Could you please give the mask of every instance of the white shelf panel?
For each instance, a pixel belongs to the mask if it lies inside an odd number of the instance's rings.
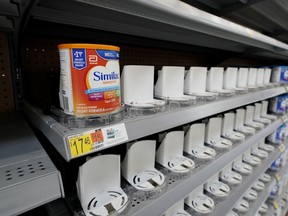
[[[288,212],[288,204],[283,211],[282,214],[282,216],[286,216]],[[267,215],[269,215],[268,213]],[[274,209],[273,208],[273,210],[274,210]]]
[[[258,141],[262,138],[268,135],[282,124],[282,121],[279,119],[259,132],[255,135],[249,138],[244,142],[236,146],[213,161],[196,172],[191,176],[181,181],[177,184],[170,186],[167,191],[158,198],[151,201],[146,201],[138,205],[131,210],[131,215],[134,216],[160,215],[164,213],[168,208],[178,201],[183,199],[189,195],[191,191],[192,191],[200,185],[205,183],[212,175],[222,170],[228,163],[232,161],[251,147]],[[270,165],[279,153],[277,149],[268,159],[264,161],[262,166],[257,168],[249,178],[247,183],[241,185],[239,189],[240,193],[232,194],[233,201],[231,201],[230,206],[224,208],[226,213],[228,212],[228,208],[232,208],[232,203],[234,204],[239,198],[241,191],[244,193],[247,189],[249,184],[248,183],[252,184],[251,182],[258,177],[260,173],[264,172]],[[221,216],[225,215],[220,213]]]
[[[260,196],[258,196],[257,201],[250,206],[248,214],[251,215],[256,215],[256,214],[258,210],[262,204],[262,203],[266,201],[269,196],[271,188],[272,180],[269,185],[265,185],[265,189],[260,193]],[[288,165],[287,163],[284,167],[283,166],[279,172],[280,176],[284,175],[287,171]],[[267,215],[269,215],[268,213]]]
[[[108,0],[104,1],[98,0],[78,0],[71,1],[63,0],[55,2],[47,0],[42,0],[31,10],[31,15],[36,19],[65,24],[97,29],[105,30],[139,36],[202,46],[241,52],[244,52],[247,47],[254,47],[283,55],[287,55],[288,45],[265,35],[243,26],[205,12],[179,1],[166,1],[164,2],[155,0],[147,1],[126,0],[118,1]]]
[[[231,211],[236,202],[242,197],[245,193],[253,184],[258,178],[259,180],[259,176],[267,170],[271,165],[275,159],[279,156],[280,152],[277,148],[273,153],[269,155],[269,157],[261,162],[261,165],[253,169],[253,173],[246,178],[241,184],[241,185],[232,192],[229,196],[226,201],[222,202],[218,207],[217,205],[216,211],[211,215],[216,216],[221,216],[225,215],[230,211]],[[250,215],[254,215],[249,212],[248,214]],[[256,199],[259,200],[260,198]],[[264,189],[267,190],[267,188]]]
[[[219,100],[214,102],[210,102],[185,108],[176,109],[153,115],[134,118],[126,118],[118,123],[124,123],[126,127],[128,138],[126,142],[130,141],[153,134],[178,126],[186,124],[206,117],[251,103],[273,97],[285,93],[286,91],[284,87],[276,87],[278,88],[269,89],[246,94]],[[67,141],[68,137],[69,137],[89,131],[94,130],[101,127],[79,129],[66,127],[58,123],[55,119],[48,115],[44,115],[39,108],[33,107],[26,103],[24,107],[24,111],[33,125],[43,132],[43,133],[50,141],[65,159],[68,161],[72,159],[69,145]],[[105,145],[88,153],[90,153],[112,147],[113,145],[106,146]],[[124,143],[124,141],[118,143],[114,145],[118,145]],[[86,155],[84,153],[80,156]]]
[[[272,215],[271,216],[274,214],[275,210],[273,206],[271,205],[269,205],[269,211],[265,214],[268,216]],[[283,216],[285,216],[284,214]]]
[[[64,196],[63,192],[61,176],[35,136],[33,134],[27,123],[25,122],[20,114],[2,114],[0,117],[0,135],[1,133],[0,147],[0,215],[17,215],[61,197]]]

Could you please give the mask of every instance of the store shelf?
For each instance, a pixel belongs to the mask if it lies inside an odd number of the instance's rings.
[[[275,210],[273,206],[271,205],[269,205],[269,211],[265,214],[268,216],[272,215],[271,216],[274,214]],[[285,216],[284,214],[283,216]]]
[[[1,0],[0,5],[0,15],[13,16],[19,16],[19,12],[16,4],[9,0]]]
[[[288,212],[288,204],[283,211],[282,214],[282,216],[286,216]],[[268,213],[267,215],[269,215]],[[274,210],[274,209],[273,208],[273,210]]]
[[[0,3],[0,30],[7,32],[10,32],[14,30],[14,24],[11,18],[12,17],[18,17],[19,15],[19,13],[18,8],[16,4],[9,0],[1,0]]]
[[[199,105],[197,105],[186,108],[177,109],[153,115],[134,118],[126,118],[118,124],[124,123],[127,130],[128,140],[111,145],[104,145],[89,152],[90,153],[95,152],[130,141],[166,130],[171,128],[189,123],[193,121],[201,119],[211,115],[226,111],[235,108],[251,103],[273,97],[282,94],[286,92],[285,87],[276,87],[278,88],[269,89],[255,92],[244,95],[241,95]],[[43,133],[67,161],[71,160],[72,158],[70,151],[70,146],[68,142],[69,137],[72,137],[83,134],[85,132],[97,129],[100,127],[82,129],[70,128],[64,126],[60,124],[52,117],[44,114],[39,108],[33,107],[26,103],[24,107],[24,111],[33,125],[43,132]],[[89,153],[85,153],[77,156],[82,156]]]
[[[95,0],[64,0],[58,1],[40,0],[38,4],[31,10],[31,15],[34,19],[89,28],[97,29],[163,40],[206,47],[228,50],[235,52],[244,52],[248,47],[264,49],[272,53],[278,53],[282,55],[287,56],[288,45],[272,38],[259,33],[253,30],[205,12],[179,1],[162,2],[157,0],[147,1],[125,0],[121,1],[105,0],[107,1]]]
[[[256,214],[261,206],[266,200],[269,196],[271,190],[272,180],[269,185],[264,185],[266,186],[264,190],[260,193],[260,197],[258,192],[258,197],[255,203],[251,204],[253,205],[250,204],[249,211],[247,214],[248,215],[256,215]]]
[[[1,16],[0,14],[0,30],[4,31],[8,31],[8,32],[13,30],[14,29],[12,20],[10,20],[5,16]]]
[[[23,119],[21,115],[13,113],[15,114],[0,114],[0,136],[1,134],[0,146],[0,215],[17,215],[34,208],[64,196],[62,186],[61,176],[59,172],[55,167],[27,124]]]
[[[198,170],[191,176],[174,184],[169,186],[168,190],[160,197],[156,199],[149,201],[145,201],[132,208],[130,215],[135,216],[160,215],[164,213],[168,208],[178,201],[183,199],[189,195],[191,191],[207,181],[207,179],[216,173],[220,172],[228,163],[232,161],[251,147],[258,141],[262,138],[268,135],[282,124],[281,120],[277,120],[267,127],[260,131],[255,135],[249,138],[244,142],[236,146],[232,149],[211,162],[206,166],[202,167]],[[255,170],[252,175],[249,179],[256,179],[261,172],[271,164],[273,160],[280,152],[276,151],[270,155],[269,159],[265,160],[262,166]],[[246,183],[240,187],[243,189],[240,191],[245,191],[245,187]],[[230,207],[231,209],[232,207],[231,203],[233,203],[231,200]],[[234,197],[234,202],[238,198]],[[225,205],[226,210],[229,208]],[[218,214],[222,216],[226,214]]]
[[[216,207],[216,211],[211,215],[216,216],[221,216],[225,215],[230,211],[231,211],[236,202],[242,197],[245,193],[253,184],[258,178],[259,180],[260,175],[266,171],[277,157],[279,156],[280,152],[278,149],[268,156],[270,157],[266,159],[261,162],[261,166],[257,166],[259,167],[253,169],[253,173],[245,179],[237,189],[231,193],[231,194],[227,199],[227,200],[223,202],[218,206]],[[268,188],[264,189],[267,190],[267,189]],[[250,211],[249,214],[250,216]]]
[[[258,196],[257,201],[250,206],[248,215],[256,215],[256,214],[258,210],[262,204],[262,203],[266,201],[269,196],[270,193],[272,188],[271,187],[272,181],[268,184],[270,185],[266,185],[265,189],[261,192],[260,196]],[[283,167],[282,167],[280,171],[275,173],[279,173],[280,176],[282,176],[287,172],[288,164],[287,164]],[[269,215],[268,213],[267,215]]]

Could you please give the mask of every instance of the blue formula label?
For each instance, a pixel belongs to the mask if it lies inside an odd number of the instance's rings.
[[[279,113],[284,113],[286,109],[286,105],[287,101],[286,102],[287,96],[285,95],[280,95],[282,96],[278,96],[277,100],[278,99],[276,108],[276,112]]]
[[[288,67],[286,66],[281,66],[280,69],[280,81],[283,82],[288,82]]]
[[[109,50],[97,50],[97,54],[102,58],[106,60],[119,60],[119,51]]]
[[[72,49],[72,67],[78,70],[82,70],[82,69],[86,68],[87,64],[86,59],[86,53],[85,49]]]

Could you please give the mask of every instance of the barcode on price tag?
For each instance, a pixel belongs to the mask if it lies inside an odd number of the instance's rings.
[[[78,157],[78,156],[86,154],[90,152],[98,151],[104,148],[118,144],[128,140],[128,137],[124,123],[120,124],[107,127],[87,131],[83,133],[67,137],[67,141],[69,145],[71,156],[71,158]]]

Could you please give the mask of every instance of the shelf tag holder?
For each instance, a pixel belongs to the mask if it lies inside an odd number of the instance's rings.
[[[66,137],[68,147],[69,147],[71,155],[71,159],[79,156],[97,151],[126,141],[128,140],[128,137],[125,125],[124,123],[120,123],[122,124],[113,125],[105,127],[92,130],[85,131],[85,132],[70,136]]]

